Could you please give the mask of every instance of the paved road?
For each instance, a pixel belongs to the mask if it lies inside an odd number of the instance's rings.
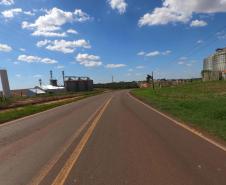
[[[129,96],[127,91],[118,91],[89,98],[45,112],[0,126],[0,185],[32,185],[36,184],[57,185],[155,185],[226,185],[226,152],[189,131],[181,127],[159,114],[153,111]]]

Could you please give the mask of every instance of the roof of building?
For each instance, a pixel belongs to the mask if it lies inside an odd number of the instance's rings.
[[[44,90],[62,90],[66,88],[63,87],[56,86],[50,85],[42,85],[40,88]]]
[[[36,87],[37,88],[33,88],[27,89],[30,91],[36,94],[45,94],[46,92],[41,89]]]

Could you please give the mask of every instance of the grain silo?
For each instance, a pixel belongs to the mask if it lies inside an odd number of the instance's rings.
[[[65,87],[67,91],[75,91],[73,92],[80,91],[88,91],[93,90],[93,80],[92,80],[88,77],[83,77],[69,76],[65,76],[65,80],[64,81]]]

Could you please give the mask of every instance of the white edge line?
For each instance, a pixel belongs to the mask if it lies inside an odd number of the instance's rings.
[[[172,122],[181,127],[187,130],[203,139],[208,142],[212,144],[218,148],[224,151],[225,153],[226,151],[226,147],[209,138],[205,136],[204,135],[193,128],[190,127],[178,121],[159,111],[149,105],[145,103],[133,96],[129,93],[128,94],[129,96],[138,102],[142,104],[149,109],[159,114]]]

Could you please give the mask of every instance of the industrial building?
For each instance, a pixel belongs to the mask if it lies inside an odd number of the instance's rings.
[[[0,76],[2,84],[2,90],[3,88],[2,95],[4,97],[17,96],[21,96],[28,97],[50,93],[56,94],[61,93],[65,93],[66,91],[71,92],[88,91],[93,90],[93,80],[92,80],[88,77],[69,76],[65,76],[63,70],[62,73],[61,83],[58,83],[58,79],[54,79],[53,77],[53,73],[54,72],[50,71],[50,75],[49,84],[46,85],[42,83],[42,79],[39,79],[39,86],[36,86],[33,88],[24,89],[10,90],[8,78],[7,73],[7,71],[2,69],[1,71],[0,69]]]
[[[226,48],[219,48],[221,49],[217,49],[215,53],[207,58],[203,60],[203,69],[202,73],[203,81],[218,80],[226,79]]]
[[[88,91],[93,90],[93,79],[92,81],[89,77],[85,77],[69,76],[65,76],[64,79],[64,84],[67,91],[74,91],[72,92],[81,91]]]

